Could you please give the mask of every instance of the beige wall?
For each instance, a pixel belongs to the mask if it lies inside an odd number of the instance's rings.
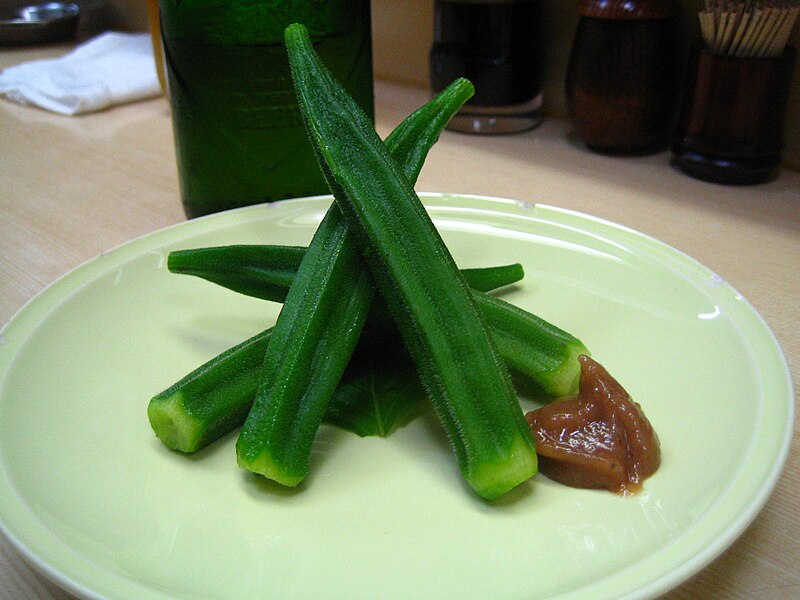
[[[122,30],[135,31],[142,31],[148,28],[146,8],[146,0],[109,0],[106,2],[98,2],[98,0],[81,0],[81,6],[87,2],[91,5],[96,3],[98,7],[96,10],[101,10],[105,13],[104,17],[109,27]]]
[[[433,0],[372,0],[373,12],[374,61],[376,77],[426,86],[428,77],[428,51],[432,38]],[[549,114],[560,116],[565,115],[563,86],[572,37],[577,19],[574,11],[575,1],[565,3],[545,0],[547,59],[546,63],[545,108]],[[800,170],[800,61],[797,62],[793,79],[784,135],[786,144],[783,161],[793,169]],[[144,30],[147,26],[144,0],[108,0],[108,18],[112,25],[123,29]],[[695,16],[702,0],[683,0],[684,30],[691,32],[696,27]],[[796,25],[790,41],[796,47],[800,47],[800,25]]]

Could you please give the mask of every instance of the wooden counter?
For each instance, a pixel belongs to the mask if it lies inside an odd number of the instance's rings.
[[[520,135],[484,138],[446,132],[432,153],[419,180],[418,190],[482,194],[557,205],[609,219],[658,238],[700,261],[740,291],[764,317],[778,338],[790,364],[796,396],[800,381],[800,173],[785,172],[768,184],[737,189],[692,180],[671,168],[668,153],[632,158],[607,157],[589,153],[570,137],[566,123],[547,119],[539,128]],[[0,324],[5,324],[26,301],[73,267],[132,238],[184,220],[178,193],[169,110],[166,100],[160,98],[77,118],[64,117],[0,100]],[[672,598],[800,598],[800,452],[795,441],[785,473],[763,511],[741,538],[715,562],[667,597]],[[33,570],[7,541],[0,541],[0,599],[36,598],[40,600],[72,598]],[[426,91],[381,82],[376,89],[378,128],[383,135],[426,98]],[[54,47],[36,50],[0,50],[0,67],[60,52]]]

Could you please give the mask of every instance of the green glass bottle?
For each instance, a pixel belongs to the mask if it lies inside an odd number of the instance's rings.
[[[373,118],[373,82],[369,0],[159,0],[160,20],[182,200],[186,215],[191,218],[236,207],[329,192],[308,140],[295,99],[283,37],[284,28],[294,22],[304,23],[310,31],[316,49],[336,78],[347,88],[368,115]]]

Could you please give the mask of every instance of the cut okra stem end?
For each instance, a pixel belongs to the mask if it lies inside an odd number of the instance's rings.
[[[147,413],[152,428],[164,445],[171,449],[187,453],[193,452],[199,449],[199,442],[203,429],[203,424],[186,411],[183,402],[183,395],[180,391],[166,396],[156,396],[149,402]]]
[[[264,451],[254,456],[244,456],[240,453],[237,453],[237,460],[239,467],[288,487],[296,487],[305,479],[306,473],[298,474],[289,472],[277,463],[270,455],[268,451]]]
[[[590,356],[590,352],[581,342],[577,341],[567,346],[566,350],[567,354],[566,358],[562,364],[551,372],[543,374],[542,379],[546,383],[545,392],[552,398],[563,397],[576,394],[578,391],[581,372],[579,358],[582,355]]]
[[[480,497],[486,500],[495,500],[536,475],[538,471],[538,461],[533,441],[529,437],[518,435],[510,442],[508,455],[496,462],[480,462],[466,477],[467,482]]]

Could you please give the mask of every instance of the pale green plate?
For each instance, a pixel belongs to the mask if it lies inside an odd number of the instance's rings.
[[[243,209],[187,222],[128,243],[72,271],[26,305],[3,330],[0,340],[0,517],[5,535],[42,570],[79,596],[124,599],[383,598],[641,598],[667,591],[706,565],[740,534],[763,506],[785,463],[793,424],[793,397],[786,363],[772,333],[751,306],[727,282],[680,252],[629,229],[570,211],[500,199],[424,194],[424,201],[461,267],[520,261],[527,277],[504,297],[579,336],[643,407],[663,442],[663,465],[636,498],[568,488],[539,476],[492,506],[476,498],[461,481],[448,445],[433,418],[422,417],[386,439],[363,439],[326,426],[319,435],[309,479],[294,493],[249,476],[236,466],[233,435],[191,459],[165,450],[151,432],[145,413],[148,399],[209,357],[274,323],[278,306],[238,295],[201,280],[167,273],[164,257],[172,249],[234,243],[307,244],[330,201],[321,197]]]

